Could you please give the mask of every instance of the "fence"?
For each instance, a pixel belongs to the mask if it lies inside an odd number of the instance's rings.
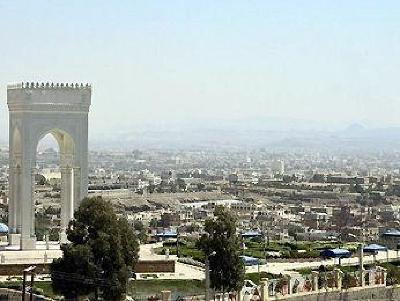
[[[382,287],[386,286],[386,278],[387,274],[385,269],[378,267],[376,269],[351,272],[343,272],[337,268],[332,271],[323,271],[319,272],[315,271],[308,275],[296,276],[297,277],[284,276],[278,279],[261,279],[260,285],[251,289],[251,293],[247,290],[238,295],[232,294],[227,294],[223,296],[217,294],[215,300],[218,301],[231,301],[235,300],[250,301],[258,301],[279,300],[294,296],[298,296],[316,294],[328,292],[339,292],[344,289],[347,290],[355,287],[366,288]],[[133,298],[138,301],[155,301],[159,300],[166,301],[197,301],[204,300],[204,296],[200,296],[180,297],[170,292],[167,296],[164,291],[160,295],[148,297],[138,296]]]
[[[285,276],[279,279],[262,279],[259,289],[260,293],[260,299],[256,296],[250,298],[250,300],[256,300],[261,299],[263,301],[269,300],[274,300],[274,298],[285,299],[288,295],[305,294],[309,293],[310,294],[331,291],[339,291],[343,289],[349,289],[355,287],[365,287],[386,286],[386,270],[378,266],[376,269],[353,272],[343,272],[339,269],[335,269],[332,271],[313,272],[309,275],[304,275],[295,277]]]

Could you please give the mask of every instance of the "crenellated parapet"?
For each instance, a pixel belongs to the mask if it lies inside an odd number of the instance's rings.
[[[91,100],[91,96],[92,88],[90,84],[86,83],[66,83],[40,82],[21,82],[19,83],[7,85],[7,98],[8,106],[10,111],[25,111],[29,110],[44,111],[61,111],[88,112]]]
[[[87,83],[61,83],[45,82],[47,83],[41,82],[42,83],[36,82],[23,82],[19,83],[15,83],[7,85],[7,89],[57,89],[61,88],[78,89],[90,89],[91,85]]]

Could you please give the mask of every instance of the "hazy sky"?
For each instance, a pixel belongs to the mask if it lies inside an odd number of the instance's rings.
[[[91,82],[94,87],[90,120],[91,132],[101,131],[108,128],[122,128],[131,124],[151,124],[160,120],[166,124],[179,120],[258,118],[274,117],[299,118],[335,123],[368,121],[375,124],[400,125],[400,1],[282,1],[187,1],[8,1],[0,0],[0,129],[7,131],[6,83],[18,81]]]

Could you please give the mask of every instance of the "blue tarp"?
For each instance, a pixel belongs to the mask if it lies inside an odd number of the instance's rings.
[[[383,232],[382,236],[389,236],[400,237],[400,231],[396,229],[390,229],[386,230],[385,232]]]
[[[240,256],[240,257],[245,265],[249,266],[254,265],[258,265],[259,263],[259,259],[254,257],[246,256]]]
[[[156,236],[159,237],[177,237],[177,233],[174,231],[163,231],[165,232],[157,233]]]
[[[250,231],[242,233],[242,237],[245,238],[261,237],[262,235],[263,234],[257,231]]]
[[[320,252],[320,256],[322,257],[331,258],[347,258],[351,257],[351,253],[350,251],[346,249],[341,249],[338,248],[334,249],[326,249]]]
[[[363,249],[364,252],[374,253],[380,251],[386,251],[387,249],[386,247],[378,244],[372,244],[365,246]]]
[[[0,234],[7,234],[9,230],[8,226],[6,224],[2,223],[0,223]]]

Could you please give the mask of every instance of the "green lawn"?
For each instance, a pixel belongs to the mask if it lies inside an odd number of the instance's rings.
[[[328,248],[337,248],[339,247],[346,248],[352,251],[356,250],[356,245],[352,244],[341,244],[338,242],[308,242],[310,241],[289,242],[281,243],[283,242],[272,241],[268,244],[255,240],[245,240],[246,249],[242,251],[244,255],[265,259],[264,251],[271,251],[280,252],[283,258],[318,258],[321,250]],[[197,249],[194,242],[189,242],[180,246],[180,256],[185,257],[190,257],[198,261],[204,262],[204,256],[203,252]],[[156,249],[156,253],[161,254],[165,254],[165,250],[169,248],[169,254],[174,255],[177,253],[176,246],[172,245]]]
[[[291,242],[280,242],[272,241],[268,244],[264,244],[263,242],[259,242],[252,240],[248,241],[245,241],[246,249],[244,252],[245,255],[261,258],[264,258],[264,251],[273,251],[281,253],[281,257],[286,258],[318,258],[320,255],[320,251],[324,249],[339,248],[339,247],[348,249],[351,251],[355,251],[358,246],[353,243],[348,243],[342,244],[339,242],[323,242],[318,241],[312,242],[307,241]]]
[[[37,288],[42,291],[44,295],[51,298],[56,296],[53,292],[52,286],[50,281],[36,281],[34,285],[35,288]],[[9,288],[17,290],[22,290],[22,281],[18,280],[19,281],[10,281],[0,282],[0,287],[7,288]],[[27,285],[29,285],[29,281],[28,280]]]
[[[170,290],[174,300],[178,297],[204,294],[204,283],[199,280],[141,280],[131,281],[129,284],[128,293],[132,296],[142,297],[144,298],[151,295],[160,295],[162,290]],[[35,287],[41,291],[42,291],[45,296],[52,298],[56,296],[53,291],[50,281],[35,281]],[[0,287],[5,287],[20,290],[22,289],[22,281],[7,281],[5,282],[0,282]]]
[[[261,273],[255,272],[257,273],[246,273],[245,278],[246,279],[253,281],[255,284],[259,284],[259,283],[262,278],[275,279],[279,278],[279,275],[277,275],[265,272],[259,272]]]
[[[201,250],[198,250],[193,242],[189,242],[184,245],[183,244],[179,247],[180,257],[189,257],[201,262],[204,262],[205,255],[204,254]],[[165,251],[168,247],[169,251],[169,255],[177,255],[177,250],[176,246],[169,246],[167,245],[166,247],[154,249],[157,254],[165,254]]]
[[[129,294],[132,296],[136,296],[140,298],[142,296],[156,295],[160,295],[162,290],[170,290],[172,293],[173,299],[175,299],[179,296],[183,296],[198,295],[204,294],[205,287],[203,282],[199,280],[137,280],[130,282],[129,288]]]
[[[42,282],[37,282],[35,283],[35,287],[39,288],[43,290],[43,294],[48,297],[52,298],[56,296],[53,291],[51,281],[40,281]]]

